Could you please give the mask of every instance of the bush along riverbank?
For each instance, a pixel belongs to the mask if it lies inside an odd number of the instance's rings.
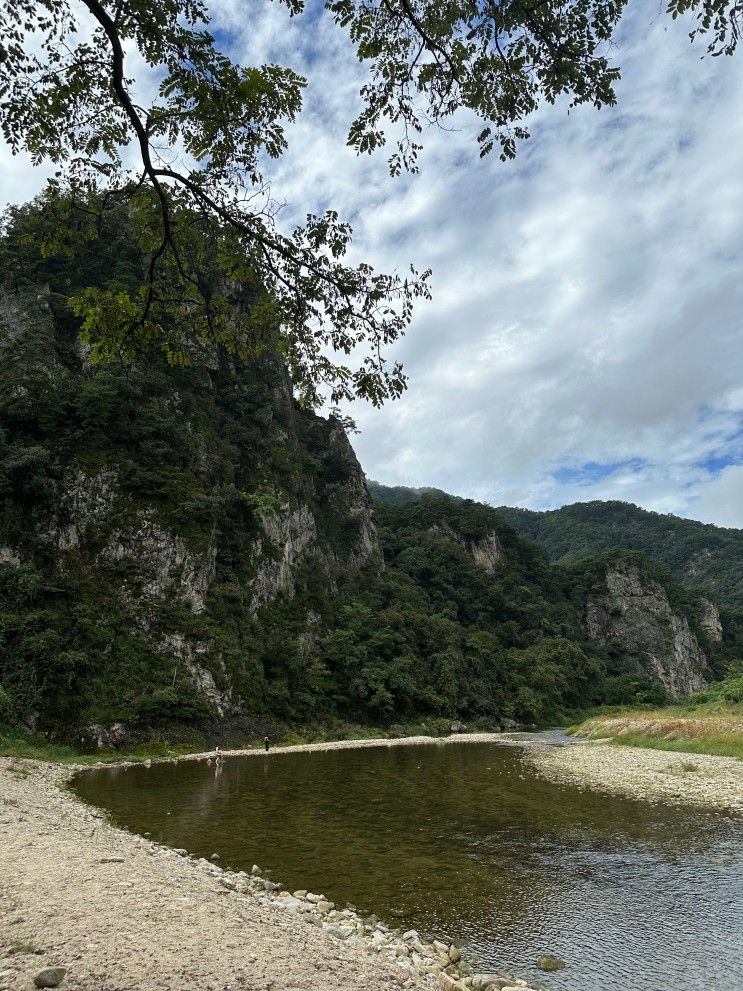
[[[447,941],[423,938],[416,930],[399,931],[351,906],[338,906],[318,893],[302,890],[286,891],[280,882],[262,876],[257,865],[250,874],[222,868],[218,855],[202,860],[114,827],[103,812],[76,800],[64,787],[82,766],[64,766],[20,759],[0,758],[0,819],[4,840],[0,852],[0,890],[6,910],[0,923],[0,941],[8,949],[0,963],[0,987],[23,988],[51,973],[56,984],[73,991],[104,987],[126,987],[132,991],[182,991],[183,987],[267,986],[301,988],[306,991],[388,991],[437,987],[446,991],[531,991],[526,981],[495,973],[476,973],[459,949]]]

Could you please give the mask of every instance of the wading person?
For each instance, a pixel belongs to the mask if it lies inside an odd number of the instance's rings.
[[[270,745],[270,741],[268,736],[264,736],[264,743],[265,751],[268,752],[269,750]]]

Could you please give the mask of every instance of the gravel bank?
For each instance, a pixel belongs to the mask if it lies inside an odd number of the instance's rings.
[[[541,775],[551,780],[633,798],[668,801],[677,804],[690,804],[707,808],[743,813],[743,762],[733,758],[663,751],[612,745],[603,740],[578,745],[554,748],[546,747],[525,748],[524,756]]]
[[[479,733],[462,733],[445,737],[418,736],[402,737],[389,739],[381,738],[336,741],[273,747],[269,754],[296,753],[377,747],[392,747],[423,744],[432,745],[442,745],[475,742],[502,742],[515,734],[483,732]],[[168,763],[209,759],[214,757],[214,751],[180,755],[176,757],[154,758],[151,763]],[[246,749],[224,750],[223,757],[266,757],[262,747]],[[142,761],[118,761],[116,766],[129,766]]]
[[[525,991],[527,983],[495,975],[473,975],[455,948],[423,941],[416,933],[399,934],[301,891],[291,895],[258,877],[224,871],[209,862],[194,859],[109,825],[104,814],[80,802],[61,788],[79,768],[3,757],[0,770],[0,991],[31,990],[33,978],[45,968],[62,967],[67,970],[61,987],[70,991],[317,991],[392,991],[437,988],[452,991],[510,988]],[[288,752],[433,742],[430,737],[393,741],[361,741],[289,747]],[[492,739],[488,734],[471,734],[455,740]]]

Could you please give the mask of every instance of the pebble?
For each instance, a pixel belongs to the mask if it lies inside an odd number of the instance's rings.
[[[464,985],[454,979],[445,973],[440,973],[438,977],[439,987],[444,991],[465,991]]]
[[[42,970],[34,977],[33,982],[36,988],[56,988],[61,984],[67,972],[65,967],[50,967]]]

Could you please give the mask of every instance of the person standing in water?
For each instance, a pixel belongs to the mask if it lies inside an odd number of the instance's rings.
[[[270,741],[268,736],[266,735],[264,738],[264,742],[265,752],[269,752],[270,745]]]

